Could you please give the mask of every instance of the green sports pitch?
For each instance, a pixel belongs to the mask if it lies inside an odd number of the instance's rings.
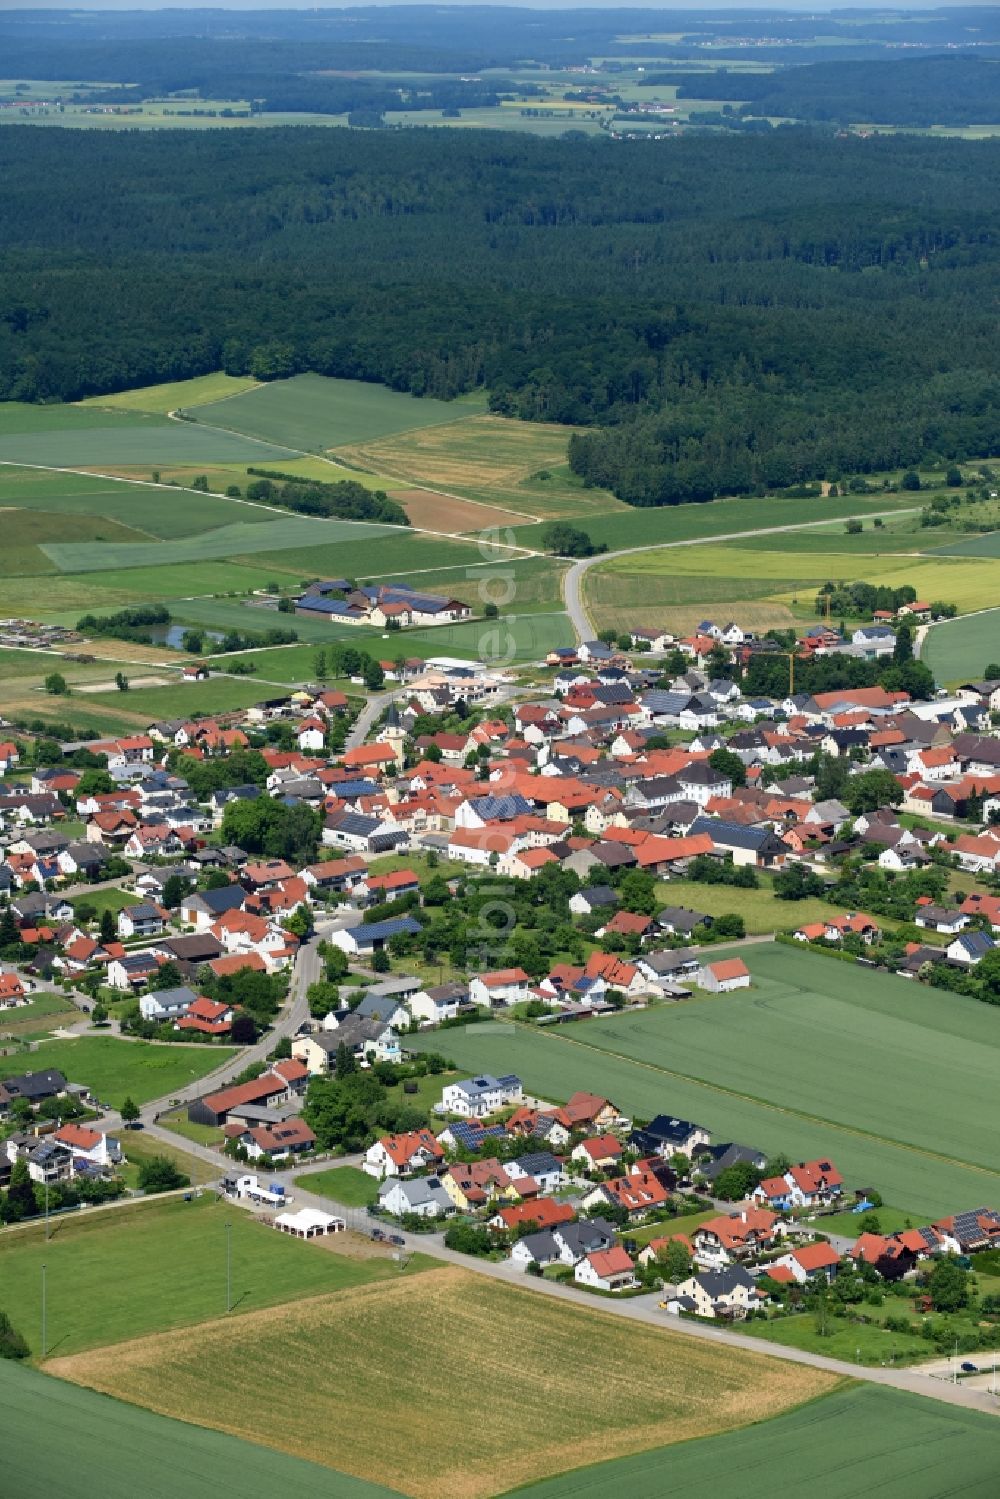
[[[665,1112],[696,1120],[711,1129],[715,1140],[733,1140],[798,1159],[831,1157],[852,1187],[871,1187],[907,1211],[931,1217],[1000,1201],[1000,1134],[995,1105],[1000,1083],[1000,1027],[990,1006],[782,945],[766,945],[743,951],[754,987],[723,996],[706,997],[588,1024],[545,1029],[498,1024],[472,1027],[449,1036],[449,1050],[460,1067],[521,1075],[531,1093],[562,1100],[577,1088],[601,1092],[639,1118]]]

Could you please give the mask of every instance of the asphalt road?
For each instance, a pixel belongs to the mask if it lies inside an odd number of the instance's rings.
[[[652,551],[723,543],[743,539],[815,528],[822,518],[805,522],[779,526],[759,528],[714,536],[648,544],[616,550],[581,559],[573,563],[563,579],[563,594],[566,610],[579,641],[594,639],[594,627],[583,604],[581,584],[584,574],[593,566],[620,556]],[[895,515],[913,513],[909,510],[886,512]],[[860,518],[874,518],[873,513],[865,512]],[[836,519],[845,521],[855,517],[844,516]]]

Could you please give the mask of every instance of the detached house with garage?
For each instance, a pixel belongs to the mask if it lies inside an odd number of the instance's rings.
[[[843,1193],[843,1178],[831,1162],[825,1158],[791,1166],[783,1175],[765,1179],[756,1187],[751,1195],[754,1201],[762,1203],[779,1212],[794,1208],[813,1207],[836,1202]]]
[[[382,1137],[371,1146],[366,1153],[362,1168],[367,1174],[380,1179],[391,1177],[405,1177],[431,1166],[436,1166],[444,1161],[444,1151],[432,1133],[425,1128],[412,1132]]]
[[[445,1085],[439,1111],[446,1114],[456,1114],[463,1118],[482,1119],[508,1106],[519,1104],[523,1096],[523,1088],[520,1078],[512,1074],[497,1078],[490,1074],[482,1074]]]
[[[617,1292],[634,1289],[638,1284],[634,1265],[627,1251],[622,1246],[613,1246],[608,1249],[591,1252],[578,1262],[574,1271],[574,1279],[577,1284],[604,1291]]]

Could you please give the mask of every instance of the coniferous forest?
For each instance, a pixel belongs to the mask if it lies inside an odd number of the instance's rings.
[[[0,131],[0,399],[64,400],[223,368],[268,379],[304,370],[377,381],[420,394],[447,397],[484,385],[497,412],[598,428],[571,441],[572,467],[635,505],[658,505],[942,458],[1000,454],[1000,340],[997,335],[1000,240],[1000,143],[885,136],[843,138],[795,126],[759,136],[694,134],[658,145],[478,132],[356,132],[322,129],[100,134],[56,129]]]

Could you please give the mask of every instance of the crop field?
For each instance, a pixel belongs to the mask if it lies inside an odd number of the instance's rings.
[[[47,548],[54,545],[107,547],[113,549],[124,544],[142,543],[148,539],[140,532],[105,517],[82,514],[53,513],[36,510],[5,509],[0,503],[0,524],[4,538],[0,556],[0,574],[25,576],[56,572],[59,565]]]
[[[761,1420],[835,1387],[836,1381],[820,1371],[778,1364],[735,1350],[671,1336],[496,1282],[454,1266],[409,1281],[374,1285],[156,1338],[145,1338],[48,1365],[53,1373],[170,1414],[252,1437],[264,1432],[281,1449],[400,1489],[418,1499],[483,1499],[503,1486],[558,1472],[570,1464],[634,1452],[637,1447],[680,1441]],[[377,1410],[404,1442],[373,1439],[371,1411]],[[282,1369],[280,1381],[247,1380],[240,1373],[250,1367]],[[223,1408],[215,1396],[221,1384],[241,1389],[240,1399]],[[601,1378],[580,1380],[580,1371],[591,1364],[600,1349]],[[455,1440],[456,1419],[476,1440]],[[545,1399],[525,1400],[525,1389],[545,1390]]]
[[[132,721],[141,721],[145,724],[164,718],[187,717],[193,714],[214,714],[247,707],[268,695],[267,691],[254,683],[254,678],[215,678],[191,683],[180,681],[164,687],[132,688],[124,694],[117,690],[86,694],[86,706],[104,707],[110,712],[126,713]]]
[[[77,404],[85,408],[116,409],[166,414],[181,408],[189,408],[213,403],[255,388],[256,382],[250,377],[230,376],[220,371],[209,375],[89,398]]]
[[[376,384],[301,374],[288,380],[276,381],[217,403],[197,406],[192,413],[199,424],[213,425],[267,442],[300,450],[321,451],[440,423],[453,423],[460,415],[485,408],[485,398],[467,397],[458,403],[421,399]]]
[[[747,1429],[636,1454],[573,1472],[517,1490],[520,1499],[601,1499],[612,1493],[628,1494],[629,1499],[684,1499],[703,1492],[723,1474],[737,1474],[740,1499],[773,1499],[775,1492],[809,1494],[818,1499],[857,1499],[863,1492],[884,1499],[937,1499],[960,1494],[965,1499],[991,1499],[996,1490],[997,1434],[995,1417],[887,1388],[854,1384]]]
[[[23,1332],[36,1358],[40,1352],[40,1326],[33,1314],[39,1307],[40,1265],[46,1263],[48,1356],[67,1356],[102,1345],[196,1323],[226,1311],[226,1223],[230,1225],[233,1310],[244,1314],[299,1296],[339,1291],[379,1278],[399,1277],[398,1267],[389,1257],[360,1259],[329,1252],[279,1233],[207,1191],[188,1202],[178,1198],[57,1219],[46,1243],[43,1225],[0,1236],[0,1282],[3,1286],[5,1308],[23,1308]],[[416,1269],[425,1261],[419,1256],[412,1263]],[[166,1273],[171,1266],[182,1273]]]
[[[512,527],[523,521],[523,515],[481,502],[462,498],[427,489],[396,489],[389,490],[390,497],[402,505],[412,525],[424,529],[458,535],[488,532],[492,533],[498,529]]]
[[[95,1097],[117,1109],[128,1095],[140,1105],[199,1079],[220,1066],[234,1054],[231,1048],[131,1042],[108,1036],[85,1036],[43,1043],[31,1056],[31,1070],[60,1069],[70,1082],[88,1085]],[[24,1056],[0,1058],[0,1078],[25,1071]]]
[[[811,553],[745,547],[741,544],[670,547],[616,557],[587,571],[585,590],[599,623],[657,621],[689,627],[705,616],[705,606],[744,617],[743,601],[753,601],[759,609],[813,617],[815,590],[827,580],[849,580],[860,576],[874,585],[900,586],[911,583],[920,596],[954,602],[962,611],[985,607],[996,598],[995,566],[987,560],[945,559],[887,553],[861,558],[832,549],[839,544],[828,533],[813,532]]]
[[[0,1424],[8,1435],[4,1449],[5,1482],[23,1499],[49,1499],[56,1493],[100,1494],[105,1499],[176,1499],[181,1490],[186,1499],[216,1499],[230,1491],[236,1472],[241,1499],[346,1499],[392,1499],[393,1491],[204,1428],[164,1418],[13,1363],[0,1361]],[[44,1442],[36,1442],[30,1436],[42,1408],[51,1424]]]
[[[953,685],[983,676],[986,665],[1000,659],[1000,608],[988,608],[984,612],[946,622],[931,628],[924,638],[920,656],[931,670],[939,683]]]
[[[274,512],[254,505],[237,505],[225,498],[138,482],[117,481],[98,475],[51,469],[31,469],[4,464],[0,468],[0,507],[7,511],[41,512],[68,516],[105,518],[143,534],[141,540],[157,537],[168,539],[209,530],[234,521],[274,521]]]
[[[598,512],[584,520],[582,507],[576,513],[594,543],[605,543],[611,550],[693,540],[719,538],[753,530],[835,520],[851,515],[864,516],[919,509],[912,494],[896,494],[873,496],[842,496],[803,500],[780,496],[725,499],[703,504],[690,504],[642,509],[623,506],[610,515],[607,504],[598,505]],[[540,532],[535,526],[518,527],[517,541],[526,546],[540,545]],[[602,490],[581,490],[582,495],[601,496]]]
[[[948,545],[934,548],[937,555],[957,557],[981,557],[993,559],[1000,558],[1000,531],[993,531],[985,534],[952,541]]]
[[[279,552],[288,547],[309,549],[370,542],[377,537],[392,535],[392,528],[369,523],[291,515],[279,518],[269,511],[263,521],[234,518],[231,523],[196,536],[153,541],[138,538],[129,542],[72,541],[42,543],[42,550],[62,572],[75,573],[187,563]]]
[[[397,637],[400,649],[427,657],[450,655],[500,664],[506,659],[514,661],[538,661],[555,648],[574,644],[575,636],[567,616],[562,611],[540,612],[506,615],[498,620],[472,621],[454,625],[407,631]]]
[[[907,1212],[936,1216],[1000,1197],[994,1100],[1000,1080],[1000,1029],[993,1009],[787,947],[761,946],[743,952],[754,981],[752,990],[656,1008],[646,1013],[543,1032],[505,1025],[478,1026],[449,1036],[449,1051],[462,1068],[516,1073],[540,1096],[561,1100],[578,1088],[603,1092],[640,1118],[665,1110],[706,1123],[717,1139],[736,1139],[801,1159],[830,1155],[851,1185],[871,1185]]]
[[[480,415],[449,424],[376,441],[354,440],[337,455],[359,465],[418,487],[435,488],[534,517],[550,517],[597,511],[621,510],[625,507],[603,490],[586,490],[566,469],[566,446],[573,428],[552,424],[529,423],[494,415]],[[538,533],[525,545],[539,545]]]
[[[0,461],[14,464],[77,467],[107,467],[182,463],[199,465],[244,462],[277,464],[289,455],[288,450],[238,434],[134,412],[83,411],[76,407],[46,407],[41,410],[93,417],[93,421],[78,423],[67,419],[64,426],[8,430],[0,420]]]
[[[302,579],[343,576],[361,581],[373,578],[418,577],[430,569],[475,567],[493,559],[500,563],[520,554],[488,546],[485,553],[473,542],[428,536],[400,527],[379,527],[375,546],[362,529],[356,542],[351,533],[335,544],[283,547],[253,556],[255,563],[291,573]],[[358,525],[363,523],[319,522],[328,525]]]

